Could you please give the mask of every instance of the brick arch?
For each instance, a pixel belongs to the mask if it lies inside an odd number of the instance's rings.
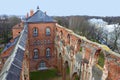
[[[75,53],[74,52],[75,49],[73,45],[71,45],[70,48],[70,54],[72,57]]]
[[[61,40],[63,36],[63,31],[61,29],[59,35]]]
[[[96,61],[96,65],[97,64],[103,68],[105,63],[105,56],[106,56],[103,51],[99,48],[100,49],[96,50],[94,57]]]
[[[72,75],[72,80],[79,80],[79,76],[78,76],[77,72],[74,72]]]
[[[70,34],[67,34],[67,43],[70,44]]]
[[[81,39],[77,39],[76,41],[75,48],[75,53],[79,52],[82,47],[80,46],[81,44]]]
[[[68,60],[65,60],[63,64],[63,79],[66,80],[70,80],[70,62],[69,64]]]
[[[60,52],[58,56],[59,58],[63,56],[62,55]]]
[[[99,49],[96,50],[94,57],[97,58],[99,55],[101,51],[100,47]]]
[[[56,36],[59,36],[59,31],[57,27],[56,26],[55,31]]]
[[[57,27],[56,29],[56,33],[58,31]]]
[[[70,62],[68,60],[64,60],[64,64],[68,67],[70,67]]]

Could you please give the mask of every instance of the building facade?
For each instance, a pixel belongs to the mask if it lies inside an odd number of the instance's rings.
[[[31,70],[35,70],[48,69],[46,68],[51,67],[56,64],[53,63],[55,58],[54,53],[54,47],[55,27],[56,21],[55,21],[45,13],[38,9],[33,15],[32,13],[34,12],[32,12],[30,18],[29,16],[26,22],[28,23],[28,46],[29,46],[28,50],[30,55],[29,54],[30,62],[30,70],[33,71]]]

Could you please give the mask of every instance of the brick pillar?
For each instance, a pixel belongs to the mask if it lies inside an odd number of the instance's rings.
[[[32,10],[30,10],[30,15],[31,17],[34,13],[34,11]]]
[[[63,64],[62,75],[62,80],[66,80],[66,73],[65,68],[65,64]]]

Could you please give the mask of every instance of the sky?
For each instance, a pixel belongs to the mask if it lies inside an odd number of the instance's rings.
[[[41,11],[42,10],[44,12],[46,11],[48,15],[53,16],[64,16],[77,15],[81,15],[98,16],[120,16],[120,0],[0,0],[0,15],[4,14],[9,15],[26,15],[28,11],[29,12],[32,8],[35,12],[37,7],[38,5]]]

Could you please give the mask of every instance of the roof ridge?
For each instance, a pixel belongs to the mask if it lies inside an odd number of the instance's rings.
[[[26,22],[56,22],[53,18],[47,15],[47,14],[40,10],[37,10],[32,16],[28,17]]]

